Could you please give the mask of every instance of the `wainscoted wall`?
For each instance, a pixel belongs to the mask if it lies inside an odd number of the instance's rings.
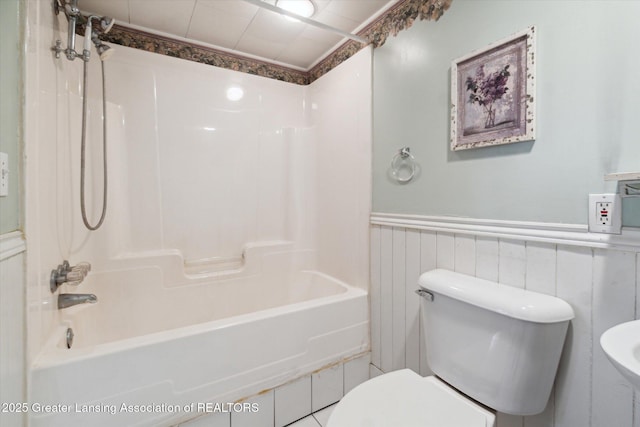
[[[436,268],[443,268],[512,286],[557,296],[568,302],[574,309],[576,316],[570,326],[554,390],[545,411],[537,416],[521,417],[498,414],[498,427],[592,427],[601,426],[640,427],[640,406],[632,388],[607,360],[599,344],[599,336],[610,326],[637,318],[640,310],[640,232],[625,228],[622,236],[607,236],[588,233],[585,226],[466,220],[429,217],[373,214],[371,224],[371,284],[372,364],[386,372],[407,367],[426,375],[430,374],[421,332],[419,299],[414,292],[420,273]]]
[[[625,64],[624,71],[640,67],[640,57],[631,42],[640,39],[640,27],[634,21],[640,14],[640,1],[552,1],[455,0],[437,23],[418,21],[374,51],[374,84],[373,211],[556,223],[588,223],[588,193],[615,193],[615,183],[602,180],[606,173],[639,170],[640,149],[634,124],[640,112],[636,96],[640,91],[640,81],[631,73],[618,73],[616,79],[609,78],[610,64]],[[535,141],[454,152],[449,151],[450,126],[450,68],[453,60],[531,26],[536,25],[536,85],[537,135]],[[400,185],[389,177],[389,162],[402,146],[409,146],[420,167],[417,177],[408,185]],[[627,198],[623,203],[623,225],[640,227],[640,199]]]
[[[25,242],[21,232],[17,231],[0,235],[0,379],[0,403],[20,403],[26,401],[25,378],[25,329],[24,260]],[[22,426],[24,422],[24,415],[19,411],[15,411],[8,407],[5,413],[0,407],[0,426]]]

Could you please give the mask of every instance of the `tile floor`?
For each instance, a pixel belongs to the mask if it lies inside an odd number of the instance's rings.
[[[293,423],[288,425],[287,427],[326,427],[330,416],[337,403],[315,412],[312,414]]]
[[[378,370],[370,364],[370,353],[361,356],[307,375],[263,393],[249,398],[246,402],[258,405],[261,410],[254,412],[212,413],[181,423],[179,427],[326,427],[330,415],[336,404],[345,394],[361,383],[378,374]]]

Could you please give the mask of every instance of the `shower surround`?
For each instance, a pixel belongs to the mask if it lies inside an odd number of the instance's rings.
[[[371,49],[367,48],[309,86],[300,86],[118,46],[115,54],[106,64],[109,181],[107,218],[101,229],[90,233],[83,228],[79,212],[79,156],[81,63],[54,58],[50,48],[55,39],[65,40],[66,19],[54,16],[44,3],[27,1],[28,33],[26,63],[26,207],[28,314],[29,397],[35,403],[79,404],[120,403],[114,390],[139,401],[130,404],[228,400],[244,398],[368,350],[368,219],[370,211],[371,117]],[[102,199],[100,82],[98,61],[90,62],[87,205],[91,220],[98,216]],[[63,260],[92,262],[93,271],[78,288],[62,287],[60,293],[96,293],[99,303],[58,310],[48,284],[50,271]],[[117,419],[117,424],[168,425],[185,420],[185,414],[143,417]],[[30,414],[33,425],[66,425],[83,419],[57,414]],[[107,381],[108,373],[135,362],[149,361],[144,368]],[[59,332],[71,325],[76,331],[76,347],[65,349]],[[90,372],[102,372],[105,381],[83,381]],[[111,415],[92,426],[112,423]],[[218,340],[229,344],[224,348],[211,344]],[[154,387],[154,382],[175,385]]]

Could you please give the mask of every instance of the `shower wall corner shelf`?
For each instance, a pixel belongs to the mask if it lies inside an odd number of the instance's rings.
[[[640,197],[640,172],[631,172],[629,173],[613,173],[605,175],[604,178],[605,181],[618,181],[618,192],[623,198],[628,197]]]

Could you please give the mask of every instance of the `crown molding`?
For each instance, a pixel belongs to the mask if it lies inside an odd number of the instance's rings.
[[[416,19],[437,21],[450,6],[452,0],[401,0],[379,16],[356,34],[370,42],[366,44],[349,40],[338,47],[309,70],[300,70],[263,59],[244,55],[221,48],[206,45],[163,33],[159,33],[133,26],[127,26],[116,24],[108,34],[100,34],[101,40],[123,46],[196,62],[300,85],[308,85],[341,64],[370,43],[374,48],[382,46],[390,35],[395,36],[401,31],[410,27]],[[84,30],[80,24],[76,31],[82,35]]]

